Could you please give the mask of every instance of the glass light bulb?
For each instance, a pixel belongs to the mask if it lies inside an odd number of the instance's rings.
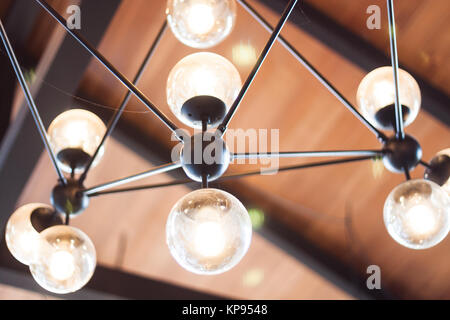
[[[39,233],[35,229],[30,220],[32,212],[40,208],[51,210],[54,210],[51,206],[39,203],[31,203],[23,206],[19,208],[12,214],[7,223],[5,235],[6,244],[9,250],[15,259],[28,266],[35,258],[35,253],[40,237]]]
[[[49,228],[42,232],[36,254],[36,260],[30,264],[30,270],[34,278],[38,284],[48,291],[60,294],[70,293],[79,290],[89,281],[93,274],[96,266],[96,253],[94,245],[87,235],[80,230],[73,227],[63,225]]]
[[[102,120],[93,113],[85,110],[77,109],[72,109],[61,114],[53,120],[48,130],[49,139],[53,149],[57,156],[57,159],[62,169],[70,174],[72,170],[69,160],[75,156],[77,164],[75,169],[75,173],[81,173],[89,160],[94,154],[106,131],[106,127]],[[102,147],[95,160],[93,166],[97,165],[104,153],[104,147]]]
[[[231,32],[234,26],[236,18],[236,7],[235,0],[169,0],[167,4],[167,18],[172,31],[178,40],[187,45],[194,48],[208,48],[218,44],[226,38]]]
[[[446,237],[450,229],[450,202],[448,197],[444,191],[434,182],[420,179],[421,180],[410,180],[396,187],[390,194],[385,202],[384,211],[384,221],[387,229],[392,238],[402,245],[409,248],[416,249],[426,249],[436,245]]]
[[[240,201],[230,194],[216,189],[200,189],[185,196],[176,203],[169,216],[166,228],[166,240],[171,253],[175,260],[185,269],[197,274],[219,274],[229,270],[239,263],[249,248],[252,234],[252,225],[247,211]]]
[[[170,73],[167,84],[167,101],[172,111],[179,120],[191,127],[199,127],[182,115],[181,110],[184,103],[194,97],[203,95],[212,96],[221,100],[225,103],[227,110],[230,108],[240,91],[242,84],[240,74],[231,62],[219,55],[212,53],[202,52],[189,55],[177,63]]]
[[[366,75],[359,86],[357,93],[357,103],[360,111],[365,118],[377,128],[383,130],[392,130],[395,126],[395,88],[392,67],[380,67]],[[400,102],[403,107],[403,116],[404,126],[407,126],[415,120],[419,112],[421,104],[421,94],[420,89],[416,81],[410,74],[399,68],[399,84]]]

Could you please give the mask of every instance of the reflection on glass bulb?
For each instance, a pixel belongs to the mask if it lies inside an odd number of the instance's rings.
[[[377,128],[383,130],[392,130],[395,126],[395,94],[394,79],[392,67],[380,67],[366,75],[359,86],[357,94],[357,101],[359,109],[363,116]],[[419,113],[421,102],[421,94],[420,89],[416,81],[410,74],[399,68],[399,86],[400,102],[402,106],[404,126],[407,126],[413,122]]]
[[[22,263],[27,265],[32,262],[35,256],[36,247],[39,240],[39,234],[33,227],[30,219],[32,214],[36,209],[41,208],[53,210],[51,206],[44,204],[34,203],[32,204],[28,204],[21,207],[14,212],[9,219],[6,227],[5,238],[8,249],[14,257],[16,259]]]
[[[450,204],[448,196],[445,193],[436,183],[426,180],[410,180],[396,187],[390,194],[385,202],[384,211],[384,219],[386,227],[389,233],[397,242],[406,247],[414,249],[425,249],[434,246],[443,240],[450,230]]]
[[[167,101],[172,111],[180,121],[191,127],[198,127],[187,118],[182,115],[181,110],[184,103],[194,97],[203,95],[212,96],[219,99],[224,102],[228,110],[238,95],[242,84],[239,73],[231,62],[217,54],[202,52],[189,55],[177,63],[170,73],[167,84]]]
[[[223,41],[231,32],[235,23],[236,13],[236,7],[235,0],[168,0],[166,13],[169,24],[174,35],[183,43],[194,48],[209,48]]]
[[[75,270],[75,262],[72,254],[67,251],[58,251],[53,253],[49,260],[50,260],[49,265],[49,270],[51,275],[56,279],[61,281],[69,279],[73,274]]]
[[[49,228],[42,232],[37,250],[35,261],[30,264],[30,270],[36,282],[48,291],[60,294],[64,294],[76,291],[82,288],[90,279],[94,272],[96,264],[96,254],[94,246],[88,236],[78,229],[68,226],[62,225]]]
[[[251,222],[246,209],[234,196],[223,191],[215,189],[200,189],[185,196],[176,203],[169,216],[166,228],[166,239],[171,253],[175,260],[186,270],[199,274],[220,274],[232,268],[241,260],[249,248],[252,232]]]
[[[78,109],[72,109],[61,114],[53,120],[48,130],[48,134],[50,142],[54,151],[57,155],[58,162],[63,170],[70,173],[73,162],[75,166],[75,173],[81,173],[88,161],[94,154],[103,136],[106,131],[106,127],[101,119],[97,116],[89,111]],[[93,166],[97,165],[104,153],[104,147],[102,147],[95,160]]]

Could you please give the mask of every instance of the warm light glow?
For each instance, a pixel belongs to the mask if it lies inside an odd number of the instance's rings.
[[[35,203],[33,204],[28,204],[21,207],[14,212],[9,219],[6,227],[5,238],[8,249],[15,258],[22,263],[27,265],[31,263],[35,256],[36,247],[39,240],[39,234],[33,227],[30,220],[31,215],[33,211],[39,208],[44,208],[52,211],[52,207],[45,204]]]
[[[40,239],[36,254],[37,258],[30,265],[31,274],[38,284],[48,291],[60,294],[70,293],[79,290],[89,281],[93,274],[96,266],[96,254],[94,246],[89,237],[80,230],[71,226],[59,225],[44,230],[40,235]]]
[[[215,222],[206,222],[197,226],[195,232],[194,240],[194,244],[195,248],[199,254],[205,257],[214,257],[220,255],[225,250],[226,241],[224,233],[219,223]]]
[[[176,38],[184,44],[194,48],[209,48],[223,41],[231,32],[234,26],[236,17],[236,7],[235,0],[168,0],[167,8],[166,12],[169,25]]]
[[[394,79],[392,67],[380,67],[367,74],[361,82],[358,88],[357,95],[357,101],[359,109],[363,116],[376,127],[381,130],[391,130],[395,125],[395,110],[394,106],[396,97],[395,92]],[[421,104],[421,94],[420,89],[416,81],[410,74],[399,68],[399,93],[400,103],[403,107],[404,117],[403,115],[404,126],[407,126],[415,120],[419,112]]]
[[[212,96],[223,101],[228,109],[230,108],[239,93],[242,83],[239,73],[231,62],[217,54],[202,52],[189,55],[177,63],[170,73],[167,83],[167,101],[172,111],[178,119],[190,127],[199,128],[199,124],[192,123],[191,120],[183,116],[181,112],[183,104],[190,99],[197,96],[204,95]]]
[[[62,162],[58,155],[68,149],[78,149],[88,157],[93,156],[106,131],[106,126],[100,118],[91,112],[79,109],[72,109],[61,114],[55,118],[49,127],[48,132],[50,143],[57,156],[58,161],[62,169],[67,172],[71,172],[70,166],[66,163]],[[93,164],[93,166],[97,165],[104,153],[104,147],[102,147]],[[78,168],[75,173],[80,173],[84,168]]]
[[[409,248],[416,249],[426,249],[436,245],[442,241],[447,235],[450,229],[450,203],[449,198],[445,192],[434,182],[427,180],[420,179],[405,182],[398,186],[391,192],[386,200],[384,208],[384,221],[387,229],[392,238],[402,245]]]
[[[73,274],[75,270],[75,262],[72,254],[66,251],[57,251],[50,257],[49,268],[50,273],[55,279],[63,281],[69,279]]]
[[[188,13],[187,22],[188,20],[188,27],[191,32],[195,34],[202,35],[207,33],[211,31],[214,26],[215,20],[213,9],[211,6],[204,3],[195,3],[189,8]]]
[[[420,204],[409,209],[405,214],[405,226],[409,235],[414,238],[418,239],[422,239],[427,237],[435,232],[438,227],[438,222],[436,218],[431,209],[427,206]]]
[[[258,58],[257,56],[257,52],[255,48],[255,47],[250,44],[241,43],[233,47],[232,52],[233,62],[238,65],[244,67],[254,66]]]
[[[199,274],[220,274],[234,267],[243,257],[249,248],[252,232],[251,222],[245,207],[233,196],[223,191],[215,189],[200,189],[185,196],[176,203],[169,216],[166,228],[166,240],[171,253],[175,260],[186,270]]]

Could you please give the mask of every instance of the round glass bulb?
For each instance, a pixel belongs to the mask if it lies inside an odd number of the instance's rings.
[[[242,85],[240,75],[238,71],[231,62],[219,55],[212,53],[202,52],[189,55],[178,62],[170,73],[167,84],[167,101],[172,111],[179,120],[191,127],[198,128],[198,126],[189,121],[189,119],[182,116],[181,110],[184,103],[193,97],[205,95],[214,97],[219,99],[225,103],[227,110],[229,109],[238,95]]]
[[[366,75],[359,86],[357,93],[357,103],[360,111],[365,118],[378,129],[383,130],[392,130],[395,126],[395,91],[393,71],[392,67],[380,67]],[[421,94],[420,89],[416,81],[410,74],[399,68],[399,84],[400,102],[402,106],[404,126],[407,126],[415,120],[419,112],[421,104]]]
[[[72,109],[61,114],[54,119],[48,130],[48,135],[50,143],[57,156],[58,163],[65,172],[71,173],[72,169],[70,163],[72,158],[76,163],[75,173],[81,173],[89,160],[94,154],[106,131],[106,127],[102,120],[92,112],[80,109]],[[103,146],[92,164],[93,167],[99,163],[104,153],[104,148]]]
[[[96,266],[96,253],[94,245],[87,235],[78,229],[65,225],[48,228],[41,233],[41,240],[38,246],[35,261],[30,264],[30,270],[36,282],[46,290],[59,294],[64,294],[74,292],[80,289],[89,281],[93,274]]]
[[[9,250],[15,259],[28,266],[34,259],[36,250],[40,237],[39,233],[36,231],[31,222],[31,214],[37,209],[42,208],[50,210],[54,210],[51,206],[39,203],[31,203],[23,206],[19,208],[12,214],[7,223],[5,235],[6,243]]]
[[[176,38],[183,43],[188,46],[199,49],[212,47],[225,39],[231,32],[234,26],[236,18],[236,7],[235,0],[168,0],[166,13],[169,25]]]
[[[216,189],[200,189],[185,196],[176,203],[169,216],[166,228],[166,240],[171,253],[175,260],[185,269],[197,274],[220,274],[234,267],[244,256],[250,245],[252,233],[252,225],[247,211],[240,201],[230,194]]]
[[[384,221],[387,229],[392,238],[402,245],[409,248],[416,249],[426,249],[436,245],[446,237],[450,229],[450,203],[447,194],[435,183],[431,181],[422,179],[418,180],[411,180],[401,184],[392,191],[385,202],[384,211]]]

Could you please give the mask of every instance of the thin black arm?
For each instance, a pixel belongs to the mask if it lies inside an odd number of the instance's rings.
[[[252,83],[266,58],[279,35],[283,27],[287,21],[298,0],[290,0],[278,24],[272,33],[272,34],[261,54],[252,71],[248,77],[240,92],[218,129],[223,133],[224,135],[230,122],[236,112],[247,92]]]
[[[387,140],[386,135],[376,128],[362,115],[359,112],[331,83],[302,55],[280,34],[278,40],[293,57],[298,61],[323,85],[327,88],[329,92],[335,96],[349,111],[371,131],[376,135],[379,140],[383,142]],[[273,32],[273,28],[246,0],[237,0],[244,9],[269,32]]]
[[[162,165],[141,173],[130,176],[116,180],[96,186],[89,188],[84,191],[86,195],[88,195],[102,191],[139,180],[152,176],[174,170],[180,168],[181,164],[178,162],[174,162],[168,164]]]
[[[430,164],[423,160],[420,160],[419,164],[420,164],[426,168],[431,168]]]
[[[404,167],[404,171],[406,179],[406,180],[410,181],[408,180],[411,180],[411,178],[409,170],[407,167]]]
[[[398,68],[399,70],[398,61],[398,57],[396,35],[396,28],[394,11],[393,0],[387,0],[388,15],[389,23],[390,38],[391,58],[393,71],[395,91],[395,122],[396,126],[395,129],[397,138],[402,139],[404,138],[404,127],[402,110],[402,106],[400,102],[399,83]]]
[[[381,150],[343,150],[341,151],[312,151],[290,152],[262,153],[250,153],[232,154],[231,157],[233,159],[248,159],[271,158],[294,158],[317,157],[344,157],[367,156],[379,156],[385,153]]]
[[[222,177],[218,180],[211,184],[219,183],[226,180],[251,176],[261,175],[273,173],[304,169],[308,168],[321,167],[331,165],[343,164],[348,163],[374,159],[374,157],[367,156],[365,157],[356,157],[352,158],[329,161],[317,162],[293,166],[282,167],[278,169],[268,170],[261,170],[261,169],[244,173],[239,173],[227,175]],[[102,192],[97,192],[88,194],[89,197],[93,197],[111,194],[139,191],[153,189],[175,186],[188,185],[197,182],[190,180],[179,180],[173,182],[158,184],[146,185],[135,187],[110,190]]]
[[[78,32],[69,28],[67,25],[66,20],[44,0],[36,0],[66,31],[68,33],[76,40],[94,57],[101,63],[131,92],[151,111],[173,132],[180,141],[183,141],[181,135],[177,132],[178,128],[166,115],[162,112],[129,80],[112,65],[107,59]]]
[[[84,182],[91,167],[102,147],[105,143],[108,137],[111,135],[125,108],[132,96],[132,92],[127,91],[126,95],[123,100],[119,108],[115,112],[113,116],[109,122],[105,133],[93,156],[91,158],[89,162],[79,180],[81,184]],[[165,18],[164,22],[157,35],[142,64],[141,65],[133,82],[134,85],[137,85],[144,73],[151,59],[167,28],[167,21]]]
[[[3,43],[5,48],[7,52],[13,68],[15,72],[22,89],[35,123],[45,147],[55,168],[60,181],[62,184],[66,184],[66,180],[59,165],[58,165],[56,157],[52,149],[48,139],[45,127],[40,116],[34,100],[32,96],[16,56],[9,40],[5,29],[1,20],[0,21],[0,32]]]

